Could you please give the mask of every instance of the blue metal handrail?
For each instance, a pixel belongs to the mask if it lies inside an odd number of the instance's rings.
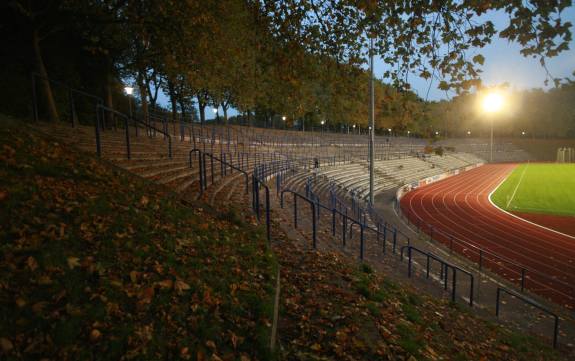
[[[172,140],[170,135],[136,118],[129,116],[118,111],[105,106],[99,103],[96,108],[98,114],[105,112],[111,113],[117,116],[119,116],[125,119],[126,129],[125,128],[126,136],[126,143],[127,147],[128,159],[130,159],[130,141],[128,125],[127,119],[128,120],[134,121],[136,128],[138,124],[140,124],[147,128],[158,132],[168,138],[168,157],[172,159]],[[96,124],[96,134],[97,152],[100,157],[101,151],[100,134],[98,124]]]
[[[411,246],[403,246],[400,251],[402,262],[403,260],[404,249],[408,249],[408,277],[411,277],[412,273],[412,251],[415,251],[425,256],[427,260],[426,266],[427,278],[429,278],[430,266],[430,260],[437,260],[442,266],[442,275],[444,275],[444,288],[447,289],[447,279],[448,269],[452,268],[452,287],[451,298],[452,302],[455,302],[456,295],[457,275],[458,271],[470,277],[470,285],[469,302],[470,306],[473,306],[474,282],[474,276],[469,272],[444,260],[437,256],[429,252],[426,252],[410,245]]]
[[[500,306],[501,292],[504,292],[519,299],[524,302],[550,315],[554,318],[553,344],[553,348],[557,348],[558,340],[559,323],[559,319],[558,315],[554,313],[545,307],[536,302],[529,299],[525,297],[519,293],[509,289],[499,286],[497,287],[496,302],[496,317],[499,317],[500,313]]]
[[[312,236],[313,248],[317,250],[317,233],[316,229],[317,225],[316,216],[316,203],[307,197],[298,193],[298,192],[288,189],[283,189],[280,193],[280,205],[283,210],[284,206],[284,194],[289,193],[293,194],[294,200],[294,226],[297,230],[297,199],[299,198],[305,201],[310,205],[312,212]]]

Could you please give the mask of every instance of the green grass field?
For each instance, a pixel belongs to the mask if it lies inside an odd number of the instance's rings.
[[[511,211],[575,216],[575,164],[524,164],[517,167],[495,192],[491,198],[495,204],[503,209]]]

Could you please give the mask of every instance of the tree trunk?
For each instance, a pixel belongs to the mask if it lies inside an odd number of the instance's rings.
[[[108,58],[106,59],[107,65],[106,73],[105,94],[105,101],[106,107],[111,108],[109,109],[114,109],[113,96],[112,88],[114,82],[113,75],[111,71],[111,65],[109,60]],[[114,120],[114,116],[113,114],[109,114],[109,124],[113,124]]]
[[[204,125],[205,119],[205,114],[206,102],[203,102],[200,94],[197,95],[197,96],[199,112],[200,114],[200,121],[201,125]]]
[[[34,30],[32,36],[33,47],[35,58],[36,65],[36,69],[40,76],[40,81],[45,97],[45,104],[48,112],[49,120],[55,122],[59,120],[57,109],[53,95],[50,83],[48,79],[48,75],[43,60],[39,41],[40,42],[38,34],[36,30]]]
[[[221,106],[223,110],[223,116],[225,125],[228,126],[228,117],[227,113],[228,105],[223,102],[222,101]]]
[[[171,111],[172,121],[175,123],[177,120],[177,100],[175,88],[173,82],[168,79],[168,90],[170,98],[171,107]]]
[[[184,101],[182,97],[177,97],[176,99],[180,106],[181,116],[182,121],[185,122],[186,116],[187,116],[185,106]],[[193,119],[191,119],[191,122],[193,122]]]
[[[144,83],[142,73],[141,75],[141,71],[138,76],[138,85],[140,92],[141,103],[142,111],[142,121],[144,121],[147,125],[148,123],[149,116],[148,112],[147,91],[147,87]]]

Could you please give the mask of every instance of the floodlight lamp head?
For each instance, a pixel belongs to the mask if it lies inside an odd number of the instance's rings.
[[[127,95],[132,95],[133,93],[133,87],[127,86],[123,88],[125,89],[124,90]]]
[[[483,110],[487,113],[494,113],[500,111],[503,105],[503,96],[500,94],[496,92],[493,92],[486,94],[483,99],[482,104]]]

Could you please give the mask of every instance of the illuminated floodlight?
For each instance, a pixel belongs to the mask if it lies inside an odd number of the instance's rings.
[[[407,132],[408,136],[410,133],[409,129]]]
[[[286,116],[282,116],[282,120],[285,121],[286,120]]]
[[[435,135],[439,135],[439,131],[437,131],[436,130]]]
[[[325,122],[323,119],[321,122],[321,125],[324,125],[325,123]]]
[[[392,131],[391,128],[388,128],[388,132],[392,133],[390,132]]]
[[[524,131],[523,130],[521,134],[524,135],[527,133]]]
[[[494,113],[500,111],[503,106],[504,101],[503,96],[499,93],[495,92],[491,92],[491,93],[486,94],[483,99],[482,104],[483,110],[488,113]]]
[[[469,129],[467,132],[467,135],[471,135],[471,131]]]
[[[353,123],[352,128],[355,128],[356,126],[356,124],[354,124]]]
[[[133,93],[133,89],[134,91],[133,87],[127,86],[123,88],[125,89],[124,90],[127,95],[132,95]]]

